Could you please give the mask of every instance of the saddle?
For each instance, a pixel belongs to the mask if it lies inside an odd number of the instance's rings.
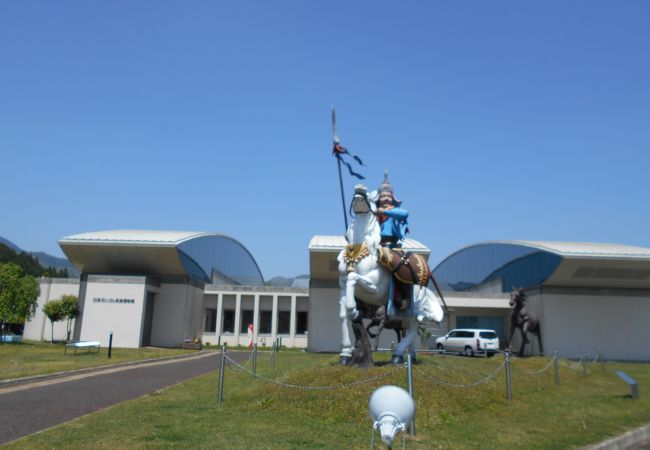
[[[398,309],[405,310],[409,308],[411,302],[413,290],[413,285],[425,286],[429,279],[431,273],[427,262],[425,258],[419,254],[407,252],[401,249],[393,249],[382,246],[379,250],[379,264],[386,268],[392,273],[395,287],[393,295],[394,306]]]

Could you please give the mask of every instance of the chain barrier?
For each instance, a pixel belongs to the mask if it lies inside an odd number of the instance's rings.
[[[568,365],[574,370],[581,368],[585,360],[585,355],[583,354],[579,360],[575,362],[571,361],[572,362],[567,362],[567,366]]]
[[[344,389],[361,384],[375,381],[384,378],[398,370],[402,370],[403,366],[399,365],[394,367],[385,373],[377,376],[355,381],[350,383],[326,386],[312,386],[284,383],[274,379],[269,378],[260,374],[256,374],[256,379],[287,388],[306,390],[317,390],[322,391],[329,390]],[[225,358],[235,367],[252,375],[253,372],[239,363],[235,361],[226,355]]]
[[[257,353],[257,359],[260,360],[267,360],[271,359],[273,351],[262,351],[258,350]],[[259,356],[262,354],[264,354],[263,358]]]
[[[499,371],[502,370],[505,365],[505,360],[497,369],[485,378],[472,383],[462,384],[453,383],[438,379],[426,372],[422,369],[416,366],[414,366],[417,372],[421,373],[424,377],[436,383],[447,386],[454,387],[474,387],[486,383],[495,378]]]
[[[525,374],[531,376],[536,376],[540,375],[550,368],[553,364],[555,359],[551,359],[547,365],[543,368],[539,370],[535,371],[530,371],[523,369],[517,369],[519,370]]]

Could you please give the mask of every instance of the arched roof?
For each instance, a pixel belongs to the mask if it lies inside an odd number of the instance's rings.
[[[188,276],[207,283],[214,280],[234,284],[257,286],[264,284],[263,277],[255,260],[248,250],[238,241],[223,234],[204,232],[130,230],[111,230],[78,234],[61,238],[59,244],[70,261],[82,272],[108,274],[134,274],[156,276]]]
[[[444,289],[459,291],[508,292],[514,287],[528,288],[541,285],[601,287],[650,288],[650,249],[646,248],[616,244],[571,242],[535,241],[492,241],[470,245],[458,250],[443,260],[434,270],[434,274]]]

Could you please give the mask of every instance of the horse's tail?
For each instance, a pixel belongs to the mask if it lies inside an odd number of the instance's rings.
[[[429,277],[432,282],[434,286],[443,305],[444,310],[449,314],[451,311],[447,305],[444,299],[444,297],[440,288],[432,272],[430,272]]]

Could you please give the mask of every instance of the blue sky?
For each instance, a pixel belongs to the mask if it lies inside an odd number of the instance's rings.
[[[650,1],[468,1],[458,2],[317,1],[229,2],[114,1],[0,2],[0,135],[2,211],[0,234],[25,249],[63,255],[56,241],[66,235],[110,229],[214,230],[237,238],[253,253],[265,277],[308,273],[308,242],[313,235],[344,232],[336,165],[331,153],[330,106],[336,105],[340,140],[368,164],[362,170],[371,189],[380,185],[385,167],[410,216],[411,237],[430,247],[432,266],[460,247],[485,240],[516,239],[608,242],[650,247],[650,212],[648,208],[650,148]],[[355,180],[345,179],[348,200]]]

